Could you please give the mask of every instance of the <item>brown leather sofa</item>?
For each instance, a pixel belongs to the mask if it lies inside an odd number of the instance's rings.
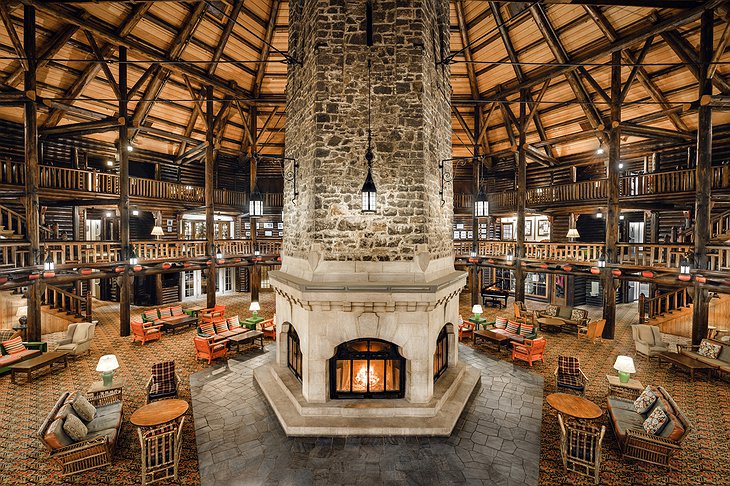
[[[720,373],[730,373],[730,343],[721,342],[709,339],[705,339],[702,341],[707,341],[715,345],[719,345],[721,347],[721,351],[716,359],[711,358],[701,355],[697,351],[700,346],[690,346],[678,345],[680,354],[684,354],[704,363],[714,366]]]

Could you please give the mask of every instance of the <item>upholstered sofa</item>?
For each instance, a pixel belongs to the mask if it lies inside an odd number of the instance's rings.
[[[537,338],[537,328],[529,324],[521,323],[514,321],[509,321],[505,318],[498,318],[493,322],[488,322],[484,324],[485,329],[507,336],[514,342],[522,343],[526,340],[532,340]]]
[[[537,312],[537,317],[551,317],[561,320],[566,325],[571,326],[575,326],[575,331],[581,327],[587,326],[588,322],[588,314],[587,310],[566,306],[560,306],[552,304],[548,304],[546,308]]]
[[[679,352],[707,364],[714,366],[719,372],[726,373],[730,373],[730,343],[722,342],[704,338],[699,346],[690,346],[678,345]],[[719,346],[719,352],[716,359],[700,353],[700,347],[705,346],[715,347]]]
[[[198,335],[202,337],[228,338],[229,337],[236,334],[248,332],[250,330],[245,327],[237,315],[227,318],[220,317],[212,319],[212,322],[202,321],[199,323],[198,330]]]
[[[690,432],[692,425],[666,390],[662,387],[650,387],[657,397],[656,401],[643,413],[637,412],[634,401],[623,397],[619,397],[612,394],[607,398],[608,416],[623,457],[669,467],[669,462],[673,453],[680,449],[681,442]],[[669,417],[669,421],[654,434],[648,433],[643,426],[645,421],[657,407],[662,408]]]
[[[58,342],[58,346],[55,350],[59,352],[65,351],[70,353],[71,355],[76,356],[86,352],[90,354],[90,348],[95,332],[95,323],[83,322],[81,323],[74,323],[70,324],[67,330],[66,338]]]
[[[166,318],[173,317],[180,317],[186,315],[181,305],[151,309],[142,312],[141,316],[142,318],[142,322],[150,322],[158,324],[162,321],[164,322]]]
[[[636,325],[632,325],[632,333],[636,351],[638,353],[650,358],[662,352],[668,352],[668,345],[663,342],[660,329],[656,326],[652,326],[644,324],[638,324]]]
[[[0,340],[0,374],[10,371],[10,366],[17,363],[37,356],[46,350],[46,343],[44,342],[32,343],[24,342],[25,350],[10,354],[1,343],[19,336],[20,334],[13,331],[12,333],[4,333],[4,336],[8,338]]]
[[[49,451],[50,459],[60,465],[63,477],[106,466],[111,464],[113,452],[118,442],[123,422],[122,389],[118,388],[89,396],[88,400],[96,409],[92,420],[88,421],[84,420],[72,405],[73,401],[80,392],[66,392],[61,395],[52,409],[43,422],[37,433],[39,439]],[[73,440],[64,429],[65,422],[69,419],[69,415],[75,415],[87,428],[86,436],[80,440]]]

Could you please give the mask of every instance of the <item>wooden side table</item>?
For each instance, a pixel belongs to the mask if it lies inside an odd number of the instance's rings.
[[[621,383],[619,378],[617,375],[607,374],[606,377],[608,384],[609,393],[612,392],[619,396],[634,399],[643,391],[645,387],[639,380],[631,379],[626,383]]]
[[[114,379],[111,385],[105,386],[102,380],[94,382],[87,391],[87,395],[96,399],[99,405],[103,405],[108,403],[122,400],[123,386],[124,382],[120,379]]]
[[[484,326],[487,322],[487,318],[479,317],[478,319],[473,316],[468,319],[469,322],[475,324],[475,330],[479,330],[480,329],[480,325],[482,325],[482,327],[486,327]]]
[[[251,330],[256,330],[256,325],[261,322],[265,320],[262,316],[258,315],[256,316],[252,316],[244,320],[243,322],[246,327]]]

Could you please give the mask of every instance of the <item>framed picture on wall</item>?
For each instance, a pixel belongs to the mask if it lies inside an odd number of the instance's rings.
[[[283,222],[279,222],[277,228],[281,230],[282,228],[283,230]]]
[[[272,231],[268,231],[268,230],[264,232],[264,236],[267,237],[272,237],[273,233]]]
[[[267,222],[265,223],[264,224],[264,229],[273,229],[273,222]]]
[[[548,220],[542,220],[538,222],[537,235],[538,236],[549,236],[550,230],[550,224]]]
[[[278,231],[278,236],[281,237],[283,236],[283,231]]]
[[[246,231],[245,234],[245,236],[246,238],[250,238],[251,234],[251,232],[250,231]]]
[[[250,229],[250,224],[251,223],[247,222],[245,223],[244,224],[244,228],[246,229]]]
[[[533,221],[531,220],[525,220],[525,235],[528,236],[532,236],[533,232]]]
[[[460,230],[464,229],[464,224],[462,223],[457,223],[456,225],[456,229]]]
[[[503,223],[502,226],[502,240],[512,240],[513,238],[513,227],[512,223]]]

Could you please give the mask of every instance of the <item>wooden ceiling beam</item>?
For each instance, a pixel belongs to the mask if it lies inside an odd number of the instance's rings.
[[[621,133],[625,134],[663,139],[676,139],[690,141],[694,139],[693,135],[655,127],[637,125],[627,122],[620,123]]]
[[[45,47],[41,50],[37,64],[37,69],[41,69],[47,65],[53,56],[59,52],[79,29],[77,25],[67,25],[57,32],[45,43]],[[21,62],[17,68],[7,75],[3,81],[3,84],[9,87],[15,87],[23,78],[24,70]]]
[[[619,104],[623,104],[630,89],[638,73],[638,69],[640,68],[653,41],[654,36],[650,36],[645,42],[637,57],[637,62],[633,66],[627,79],[619,95]]]
[[[730,21],[725,23],[725,27],[721,36],[719,44],[714,53],[708,73],[708,78],[713,78],[717,71],[721,58],[724,54],[730,40]]]
[[[185,128],[184,135],[186,137],[190,137],[196,125],[200,110],[193,109],[187,124]],[[190,92],[193,99],[193,108],[198,107],[199,108],[198,104],[202,99],[202,94],[198,93],[194,93]],[[187,142],[183,140],[181,144],[178,147],[176,155],[179,157],[185,152],[187,146]]]
[[[258,97],[261,92],[261,87],[266,69],[267,61],[270,54],[270,48],[274,33],[280,5],[280,0],[273,0],[272,3],[271,12],[264,37],[264,41],[261,50],[260,61],[257,66],[256,72],[252,89],[253,96]]]
[[[121,100],[122,96],[118,85],[111,71],[92,34],[88,31],[84,30],[84,33],[95,56],[117,100]]]
[[[5,27],[6,30],[19,61],[22,65],[23,69],[27,71],[29,67],[24,48],[21,42],[11,18],[10,11],[6,2],[2,2],[0,5],[0,18]]]
[[[100,63],[89,63],[82,73],[64,93],[63,98],[68,100],[72,100],[78,97],[83,91],[95,78],[101,68]],[[132,11],[121,24],[115,35],[122,39],[127,36],[142,19],[152,5],[153,4],[149,3],[135,6]],[[59,109],[53,109],[43,124],[44,128],[54,127],[60,122],[66,111]],[[101,53],[104,58],[109,57],[117,47],[111,43],[107,43],[101,48]],[[84,25],[86,20],[82,15],[77,18],[63,20],[69,23],[80,27]],[[43,11],[43,7],[38,9]]]
[[[540,2],[549,5],[578,5],[601,6],[639,7],[650,8],[675,8],[679,9],[694,8],[702,5],[702,1],[698,0],[540,0]],[[512,0],[496,0],[500,3],[516,3]],[[84,0],[87,1],[94,1],[92,0]]]
[[[663,110],[668,111],[667,116],[677,130],[684,132],[689,132],[689,128],[675,111],[671,111],[674,107],[655,83],[644,67],[640,66],[638,70],[638,79],[644,89],[655,102],[659,103]],[[610,23],[601,10],[596,7],[586,6],[583,8],[611,43],[616,42],[619,36],[616,30]],[[628,64],[638,64],[636,57],[628,48],[621,51],[623,60]]]
[[[258,131],[256,138],[256,145],[258,145],[263,137],[264,133],[268,128],[275,115],[278,111],[279,107],[275,106],[272,111],[267,118],[262,126]]]
[[[462,129],[463,129],[467,136],[471,145],[474,146],[475,142],[474,135],[471,130],[463,116],[460,112],[456,106],[452,106],[452,111]]]
[[[591,86],[601,98],[605,103],[610,104],[610,98],[603,88],[599,84],[588,71],[585,67],[581,66],[578,69],[582,76]]]
[[[147,81],[150,76],[155,72],[159,65],[160,64],[152,63],[144,71],[137,81],[128,92],[127,99],[130,100],[140,91],[142,87]]]
[[[662,32],[661,36],[669,46],[685,64],[685,66],[692,74],[696,80],[700,80],[700,70],[698,62],[698,56],[693,46],[683,37],[675,31]],[[712,84],[716,87],[723,93],[730,93],[730,85],[722,75],[716,72],[712,79]]]
[[[213,75],[217,67],[217,63],[221,58],[226,45],[236,23],[236,20],[243,6],[243,0],[234,0],[233,5],[233,9],[227,21],[212,57],[212,60],[207,71],[209,75]]]
[[[569,64],[571,60],[556,33],[543,9],[540,5],[533,4],[529,8],[531,15],[547,44],[557,61],[564,64]],[[597,108],[588,94],[585,87],[575,73],[574,69],[564,74],[576,98],[584,112],[589,122],[594,129],[601,130],[605,128],[601,112]]]
[[[473,97],[478,98],[479,96],[479,92],[477,79],[473,62],[473,57],[471,52],[469,36],[464,13],[463,6],[464,0],[456,0],[454,3],[457,19],[459,33],[462,44],[463,52],[466,62],[467,73],[469,80],[470,89]]]

